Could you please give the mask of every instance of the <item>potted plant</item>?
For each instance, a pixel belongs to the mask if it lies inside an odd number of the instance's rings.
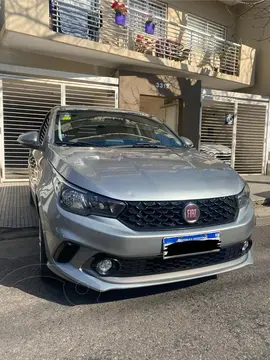
[[[153,54],[153,50],[154,48],[152,40],[148,39],[141,35],[137,35],[136,39],[135,48],[136,51],[144,54],[151,55]]]
[[[153,35],[155,30],[155,25],[154,20],[152,15],[148,15],[148,17],[145,24],[145,32],[151,35]]]
[[[115,24],[123,26],[126,24],[126,20],[127,10],[126,5],[122,3],[117,2],[119,1],[114,1],[112,5],[112,8],[115,12]]]

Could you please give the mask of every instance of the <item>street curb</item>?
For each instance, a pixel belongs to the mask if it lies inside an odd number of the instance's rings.
[[[266,200],[254,200],[252,201],[253,205],[258,206],[262,206],[266,204],[265,201]]]
[[[256,226],[258,227],[262,226],[266,226],[270,225],[270,217],[263,217],[265,218],[259,217],[261,218],[257,217],[256,220]]]
[[[257,205],[262,206],[262,205],[266,206],[270,206],[270,199],[268,198],[262,198],[260,199],[252,199],[252,201],[253,205]]]

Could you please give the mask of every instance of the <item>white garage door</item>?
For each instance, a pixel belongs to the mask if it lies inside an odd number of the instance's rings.
[[[237,115],[237,128],[236,139],[235,162],[235,169],[242,174],[261,174],[263,170],[263,160],[265,140],[265,125],[267,109],[267,106],[263,105],[245,104],[238,104]]]
[[[2,90],[0,98],[2,98],[1,106],[3,114],[3,138],[4,142],[2,148],[4,151],[4,156],[2,156],[2,180],[14,180],[27,179],[28,175],[27,167],[29,150],[22,148],[17,142],[18,136],[23,133],[34,130],[39,130],[41,124],[46,115],[53,106],[60,105],[80,105],[104,107],[117,107],[118,95],[116,86],[109,86],[94,84],[76,84],[53,81],[42,81],[31,79],[23,79],[5,78],[0,81]]]
[[[242,99],[237,99],[238,93],[231,93],[230,97],[222,96],[211,96],[211,101],[203,97],[202,108],[201,137],[201,150],[215,153],[215,156],[229,163],[241,174],[263,174],[265,170],[266,136],[268,107],[267,101],[262,100],[261,102],[252,100],[248,101]],[[234,99],[232,94],[236,94]],[[242,98],[245,95],[241,94]]]
[[[220,151],[215,155],[221,160],[223,160],[230,164],[231,164],[231,153],[233,141],[233,127],[225,124],[225,119],[228,114],[234,114],[234,104],[229,102],[207,101],[203,102],[202,113],[201,140],[201,148],[202,150],[206,148],[209,152],[213,151],[213,153],[219,149],[221,144],[223,146],[222,151]],[[226,149],[227,147],[227,151],[224,151]]]

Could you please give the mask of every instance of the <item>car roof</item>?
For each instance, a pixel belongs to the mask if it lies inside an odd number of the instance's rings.
[[[53,109],[56,111],[67,111],[81,110],[99,112],[107,112],[121,114],[125,114],[142,116],[158,122],[162,123],[162,121],[154,116],[141,112],[129,110],[112,108],[95,107],[81,106],[77,106],[71,105],[73,106],[55,106]]]

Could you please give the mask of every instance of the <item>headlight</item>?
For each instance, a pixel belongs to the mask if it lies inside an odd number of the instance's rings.
[[[238,200],[239,208],[242,208],[248,205],[250,198],[250,189],[248,184],[246,184],[243,190],[238,196]]]
[[[56,192],[58,196],[60,206],[65,210],[79,215],[85,216],[94,215],[98,216],[115,218],[125,209],[126,205],[124,202],[119,201],[115,200],[99,195],[90,192],[84,191],[60,181],[59,182],[59,178],[54,180],[54,187]]]

